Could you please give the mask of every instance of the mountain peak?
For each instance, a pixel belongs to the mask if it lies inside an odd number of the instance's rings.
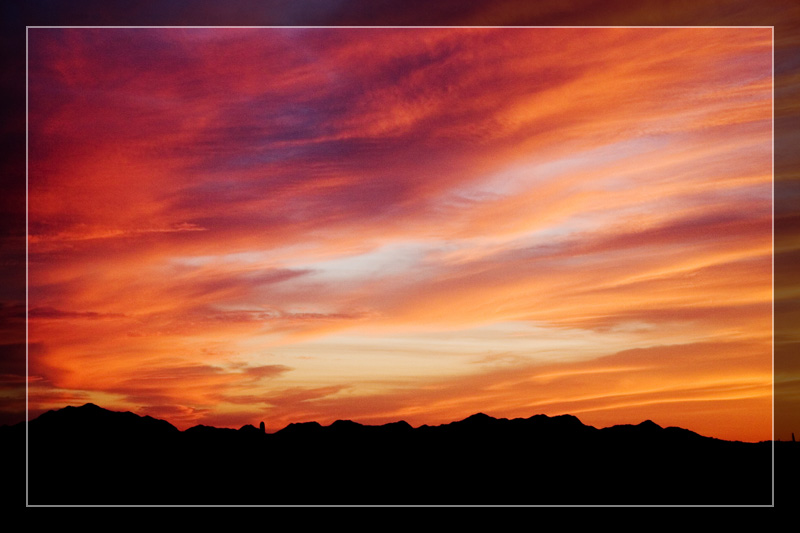
[[[329,427],[353,428],[362,426],[362,424],[349,420],[342,420],[340,419],[333,422]]]
[[[308,422],[292,423],[275,433],[281,435],[291,435],[315,433],[315,434],[322,429],[322,425],[315,421]]]
[[[496,419],[484,413],[480,412],[472,415],[461,421],[464,422],[487,422],[496,420]]]
[[[654,430],[659,430],[663,428],[654,422],[648,419],[638,424],[638,428],[639,427],[643,429]]]

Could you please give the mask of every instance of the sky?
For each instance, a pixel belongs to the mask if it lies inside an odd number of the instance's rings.
[[[37,29],[28,34],[28,402],[33,413],[87,402],[165,419],[183,430],[197,424],[233,427],[264,422],[270,432],[294,422],[348,419],[372,425],[406,419],[412,425],[447,423],[478,412],[509,418],[570,413],[596,427],[650,420],[729,440],[770,440],[772,432],[772,32],[770,28],[260,28]]]

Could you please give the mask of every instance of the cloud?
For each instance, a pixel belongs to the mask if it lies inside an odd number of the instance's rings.
[[[386,369],[370,347],[380,335],[404,335],[416,347],[426,333],[497,326],[492,353],[506,364],[470,364],[482,356],[418,349],[410,360],[425,363],[432,411],[453,415],[455,405],[478,407],[441,377],[498,371],[543,357],[539,348],[522,351],[503,335],[505,323],[535,323],[555,338],[569,330],[579,339],[608,342],[617,352],[632,346],[730,342],[733,349],[764,340],[769,332],[771,225],[771,30],[760,28],[547,28],[179,29],[39,28],[30,35],[30,342],[48,345],[30,364],[42,386],[104,394],[186,420],[226,419],[246,411],[279,417],[323,414],[335,404],[352,413],[416,414],[414,395],[377,394],[392,379],[362,369]],[[612,377],[636,375],[604,362],[550,390],[554,397],[595,372],[621,410],[635,407]],[[683,397],[712,398],[734,384],[669,386],[670,398],[637,388],[643,402],[656,406]],[[586,402],[567,395],[562,404],[589,410],[611,408],[595,390]],[[338,338],[368,338],[342,363]],[[528,409],[539,404],[536,390],[520,386],[515,392]],[[482,377],[458,385],[480,391]],[[708,371],[727,380],[728,370],[715,365]],[[502,394],[495,405],[513,409]],[[493,399],[491,387],[475,398]]]
[[[47,307],[38,307],[28,310],[28,315],[29,319],[74,319],[79,318],[92,319],[115,318],[125,317],[125,315],[120,313],[101,313],[90,311],[68,311]]]
[[[256,380],[259,380],[267,378],[272,378],[291,370],[290,368],[283,365],[261,365],[263,366],[250,367],[243,369],[244,373],[252,377]]]
[[[331,386],[312,388],[303,388],[297,387],[289,389],[285,389],[264,398],[264,401],[269,404],[281,406],[301,404],[334,395],[349,387],[345,385],[336,385]]]

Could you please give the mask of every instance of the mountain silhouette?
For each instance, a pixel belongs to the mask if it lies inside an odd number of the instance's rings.
[[[446,424],[414,428],[403,420],[375,427],[341,419],[325,427],[316,422],[293,423],[272,434],[248,424],[237,430],[198,425],[181,432],[166,421],[87,405],[50,411],[28,423],[28,503],[32,505],[331,505],[772,505],[773,483],[772,443],[731,442],[703,436],[682,428],[662,427],[652,421],[597,429],[570,415],[506,419],[480,413]],[[0,428],[4,451],[25,439],[25,423]],[[796,446],[791,452],[796,464]]]

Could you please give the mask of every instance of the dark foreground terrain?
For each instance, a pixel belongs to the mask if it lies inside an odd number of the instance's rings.
[[[789,497],[797,470],[797,443],[776,442],[775,497],[773,501],[773,443],[740,443],[708,438],[681,428],[663,428],[651,422],[600,429],[585,425],[572,416],[497,419],[481,414],[450,424],[413,428],[404,421],[375,427],[342,420],[324,427],[316,423],[292,424],[272,435],[248,425],[238,430],[197,426],[182,432],[163,420],[111,411],[90,404],[47,412],[29,423],[28,505],[181,505],[186,504],[329,505],[771,505]],[[0,428],[2,450],[18,479],[20,490],[8,496],[24,504],[25,424]]]

